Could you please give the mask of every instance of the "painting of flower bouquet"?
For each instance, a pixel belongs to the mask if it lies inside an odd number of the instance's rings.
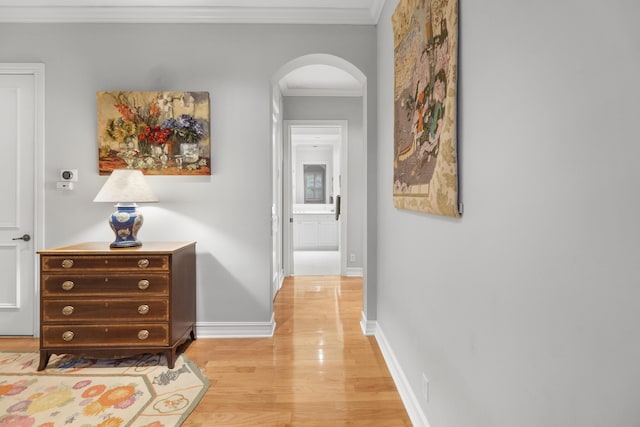
[[[113,170],[126,168],[137,169],[148,175],[211,175],[210,110],[208,92],[122,92],[100,92],[96,93],[100,175],[109,175]]]

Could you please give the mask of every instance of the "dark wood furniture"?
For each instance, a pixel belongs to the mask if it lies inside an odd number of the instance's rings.
[[[188,340],[196,338],[196,296],[195,285],[196,263],[195,242],[148,242],[139,247],[111,249],[108,242],[92,242],[54,248],[40,251],[40,358],[38,370],[45,368],[52,354],[76,354],[91,357],[123,357],[143,353],[164,353],[170,369],[174,367],[177,347]]]

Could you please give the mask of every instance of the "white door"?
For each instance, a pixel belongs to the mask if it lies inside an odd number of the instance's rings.
[[[0,231],[0,335],[34,335],[35,311],[35,260],[33,235],[34,231],[35,191],[34,192],[36,107],[35,100],[36,78],[34,74],[17,74],[7,73],[0,63],[0,128],[2,132],[0,139],[0,151],[2,155],[2,167],[0,167]]]
[[[271,221],[272,243],[272,266],[271,271],[272,275],[271,280],[272,299],[275,298],[282,284],[283,280],[282,237],[282,185],[282,120],[282,100],[280,92],[277,87],[273,87],[272,112],[272,200]]]

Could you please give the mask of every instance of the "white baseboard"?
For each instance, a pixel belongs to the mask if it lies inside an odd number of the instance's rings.
[[[377,322],[375,321],[368,321],[364,312],[364,310],[361,315],[361,320],[360,324],[364,335],[367,336],[372,336],[376,335]]]
[[[265,338],[272,337],[275,330],[276,323],[272,314],[271,321],[267,322],[196,322],[197,338]]]
[[[414,427],[431,427],[420,405],[417,397],[410,385],[391,348],[383,332],[377,322],[375,322],[375,337],[387,365],[412,423]]]
[[[362,277],[363,275],[363,268],[355,267],[349,267],[351,268],[346,268],[345,275],[345,276],[354,277]]]
[[[285,277],[283,271],[281,270],[277,275],[275,280],[274,283],[277,283],[276,289],[273,290],[273,294],[272,297],[274,301],[276,297],[282,287],[284,280]]]

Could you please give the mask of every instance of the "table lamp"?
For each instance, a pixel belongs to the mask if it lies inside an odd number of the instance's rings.
[[[109,223],[115,234],[115,241],[110,244],[110,248],[124,248],[141,246],[142,242],[137,239],[137,234],[143,223],[143,215],[136,210],[137,203],[158,202],[157,198],[145,180],[143,173],[139,170],[131,169],[115,169],[111,174],[95,198],[93,202],[115,202],[117,210],[109,217]]]

